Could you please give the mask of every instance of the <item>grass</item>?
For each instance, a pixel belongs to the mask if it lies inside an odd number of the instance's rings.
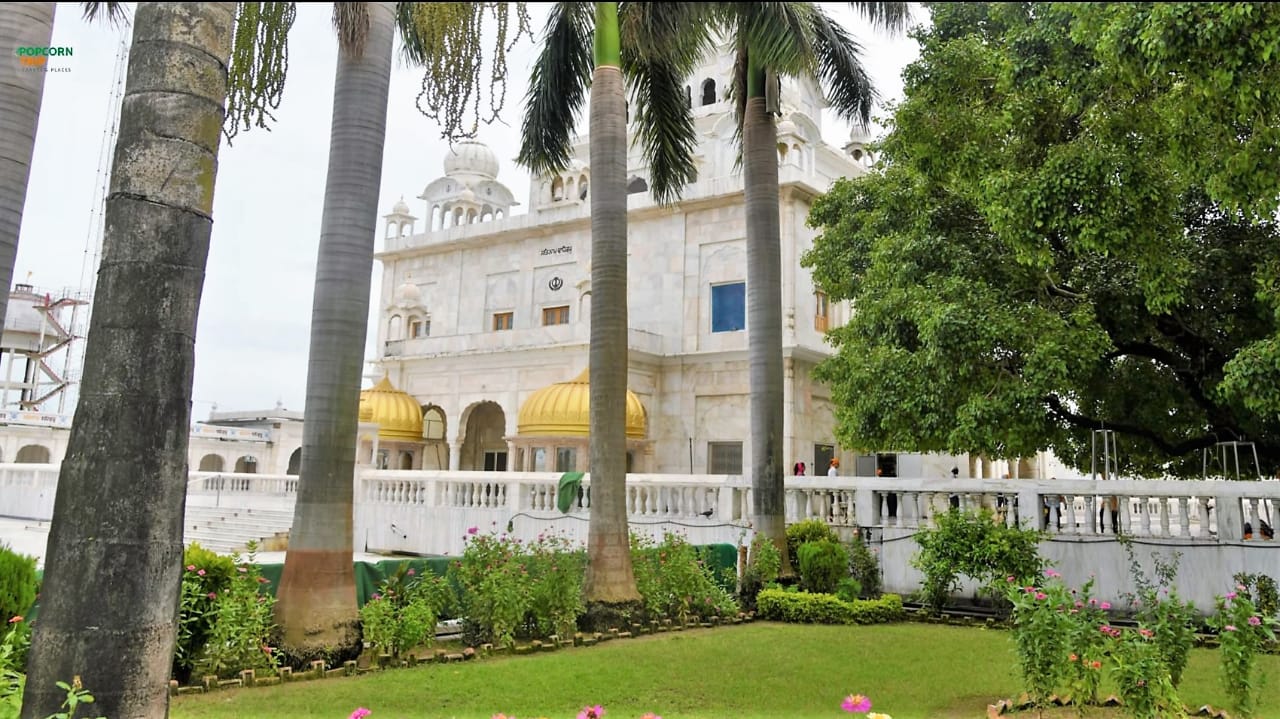
[[[761,719],[844,716],[838,704],[845,695],[859,691],[871,697],[877,709],[900,719],[979,719],[989,704],[1020,692],[1012,641],[1005,631],[909,623],[872,626],[814,626],[757,622],[747,625],[672,633],[608,642],[596,647],[524,656],[505,656],[462,664],[430,665],[346,678],[174,698],[170,714],[173,719],[343,719],[358,706],[372,709],[371,719],[488,719],[498,711],[519,717],[572,718],[585,704],[603,704],[611,719],[636,719],[648,711],[669,719]],[[1180,693],[1186,705],[1226,704],[1219,684],[1216,652],[1193,650]],[[1280,692],[1265,690],[1258,716],[1280,716]],[[1260,657],[1270,688],[1280,681],[1280,655]],[[1114,711],[1097,711],[1087,716],[1118,717]],[[1076,716],[1074,712],[1055,713],[1051,716]]]

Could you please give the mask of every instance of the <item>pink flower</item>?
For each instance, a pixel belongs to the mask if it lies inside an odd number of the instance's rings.
[[[1047,599],[1047,595],[1042,592],[1037,592],[1035,595],[1036,600],[1042,601]]]
[[[1237,627],[1233,625],[1227,625],[1223,627],[1224,632],[1225,631],[1232,632],[1237,631]]]
[[[1006,581],[1010,583],[1011,583],[1017,580],[1016,579],[1013,575],[1010,575],[1006,577]]]
[[[411,568],[407,571],[407,576],[414,576],[415,574],[415,570]]]
[[[1237,597],[1237,593],[1235,592],[1230,592],[1225,595],[1226,599],[1230,601],[1231,600],[1235,600]]]
[[[467,529],[467,534],[469,535],[473,535],[477,534],[478,530],[478,526],[473,526]]]
[[[215,592],[211,592],[207,594],[207,598],[213,600],[211,599],[216,599],[217,595]]]
[[[650,712],[643,715],[640,719],[662,719],[661,717]]]
[[[186,568],[187,571],[194,571],[196,570],[196,566],[194,565],[187,565]]]
[[[201,569],[197,571],[197,575],[200,576],[205,576],[207,572],[203,569]]]
[[[238,570],[239,573],[247,573],[248,569],[245,567],[239,567]]]
[[[1074,604],[1075,608],[1079,609],[1083,607],[1083,602],[1077,600]]]
[[[8,624],[13,624],[21,622],[24,620],[24,617],[20,615],[15,615],[8,620]]]
[[[1111,605],[1109,602],[1103,601],[1100,605],[1100,609],[1105,610],[1103,611],[1109,610],[1111,609]]]
[[[605,712],[602,706],[598,705],[584,707],[577,715],[577,719],[598,719],[604,716]]]
[[[844,711],[852,713],[864,713],[870,710],[872,706],[871,700],[866,696],[859,694],[854,694],[846,697],[840,706]]]
[[[1044,576],[1048,578],[1057,578],[1062,575],[1060,573],[1052,569],[1046,569],[1044,572]]]
[[[368,708],[360,707],[353,711],[350,715],[348,719],[363,719],[368,716],[372,713]]]
[[[1248,618],[1248,623],[1252,626],[1258,626],[1262,623],[1260,617],[1255,615]]]

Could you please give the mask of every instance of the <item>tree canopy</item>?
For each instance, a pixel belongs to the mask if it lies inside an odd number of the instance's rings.
[[[932,5],[933,26],[915,31],[922,57],[904,71],[905,97],[894,113],[875,173],[839,183],[814,205],[809,223],[823,232],[803,261],[830,297],[854,301],[853,319],[829,335],[838,352],[817,371],[833,388],[840,441],[851,448],[968,452],[1011,458],[1050,448],[1064,461],[1088,468],[1092,429],[1117,432],[1123,471],[1196,477],[1201,471],[1201,451],[1223,441],[1254,441],[1267,474],[1280,462],[1280,143],[1280,5],[1191,3],[1099,4],[964,3]]]

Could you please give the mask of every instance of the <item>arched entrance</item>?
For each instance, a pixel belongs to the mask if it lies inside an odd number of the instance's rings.
[[[223,458],[219,455],[215,454],[206,454],[201,459],[198,466],[198,471],[206,472],[222,472],[225,466]]]
[[[236,463],[235,470],[236,473],[257,473],[257,465],[258,461],[256,457],[250,455],[246,455],[239,458]]]
[[[51,456],[48,448],[41,445],[27,445],[20,448],[15,458],[15,463],[27,463],[46,464],[50,463]]]
[[[461,449],[459,470],[507,471],[507,445],[504,438],[505,430],[505,414],[500,406],[494,402],[486,401],[471,407],[465,423],[465,437]]]
[[[449,449],[447,439],[447,429],[444,412],[440,407],[433,405],[423,406],[423,434],[425,445],[423,450],[421,468],[425,470],[446,470],[449,466]]]
[[[300,474],[300,467],[302,455],[302,450],[299,446],[290,456],[287,468],[287,474],[296,476]]]

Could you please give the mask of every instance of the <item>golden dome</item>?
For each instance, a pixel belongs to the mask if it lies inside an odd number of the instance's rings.
[[[421,407],[412,396],[393,387],[385,375],[373,388],[360,391],[359,422],[376,422],[379,426],[378,436],[382,439],[422,442],[423,438],[423,424]]]
[[[589,370],[585,370],[573,380],[554,384],[534,392],[523,404],[518,415],[518,434],[522,436],[585,436],[589,434]],[[626,396],[625,433],[628,438],[641,439],[645,437],[647,420],[645,410],[638,397],[628,389]]]

